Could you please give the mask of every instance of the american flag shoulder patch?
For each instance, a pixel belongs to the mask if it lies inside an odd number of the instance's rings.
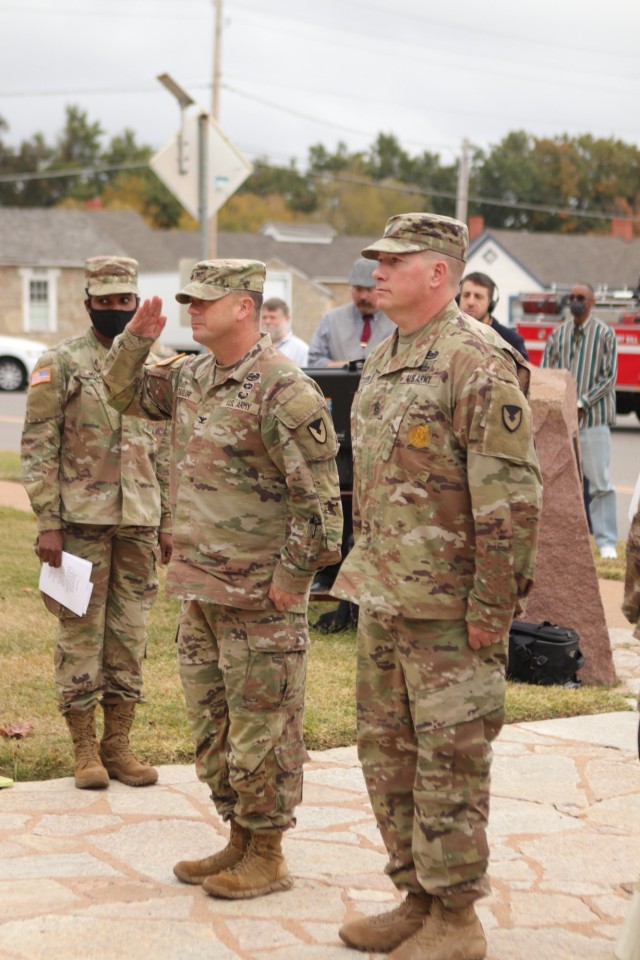
[[[31,376],[30,385],[35,386],[39,384],[48,383],[52,381],[52,368],[46,367],[34,371]]]

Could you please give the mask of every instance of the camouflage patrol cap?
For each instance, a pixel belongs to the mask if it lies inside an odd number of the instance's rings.
[[[253,260],[226,259],[224,260],[208,260],[197,263],[193,269],[189,283],[176,296],[177,302],[185,304],[192,298],[211,301],[219,299],[235,291],[250,291],[262,294],[266,273],[265,263]]]
[[[425,212],[416,212],[393,216],[387,221],[383,238],[362,250],[362,256],[368,259],[377,259],[380,252],[391,253],[411,253],[429,250],[458,259],[465,263],[468,245],[468,230],[465,224],[455,219]]]
[[[111,256],[97,256],[85,260],[85,273],[86,291],[91,296],[95,296],[128,293],[138,294],[138,262],[133,259]]]

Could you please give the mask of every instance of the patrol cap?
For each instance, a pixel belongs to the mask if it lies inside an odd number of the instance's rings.
[[[138,294],[138,273],[139,265],[136,260],[122,257],[108,256],[97,256],[85,260],[85,274],[86,290],[89,295],[94,296],[128,293]]]
[[[465,262],[468,248],[468,230],[466,224],[452,218],[424,212],[415,212],[393,216],[387,221],[383,238],[362,250],[362,256],[369,259],[377,259],[378,253],[411,253],[431,250]]]
[[[266,273],[265,263],[254,260],[227,259],[223,260],[208,260],[197,263],[193,269],[189,283],[176,296],[176,300],[180,303],[186,304],[193,298],[212,301],[219,299],[235,291],[250,291],[262,294]]]
[[[348,283],[353,286],[368,288],[372,288],[376,286],[376,280],[371,276],[377,265],[372,260],[361,257],[354,262],[348,279]]]

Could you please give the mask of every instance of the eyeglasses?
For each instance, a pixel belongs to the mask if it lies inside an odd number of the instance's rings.
[[[585,295],[581,294],[571,294],[569,298],[570,301],[575,301],[584,302],[587,298]]]

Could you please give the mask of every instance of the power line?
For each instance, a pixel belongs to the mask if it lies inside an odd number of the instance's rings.
[[[542,212],[561,217],[565,216],[591,219],[610,220],[614,218],[625,222],[640,223],[640,217],[630,217],[590,209],[578,210],[557,205],[547,205],[505,200],[477,195],[469,195],[467,199],[471,202],[491,206],[536,212]],[[364,186],[379,190],[444,199],[457,199],[454,191],[433,190],[416,185],[392,184],[374,181],[352,175],[328,173],[324,171],[307,171],[303,176],[327,182]],[[4,174],[0,175],[0,183],[12,183],[24,181],[43,180],[67,177],[89,177],[104,173],[149,168],[146,162],[134,162],[129,164],[105,165],[56,171]],[[291,172],[289,168],[268,165],[271,169]]]
[[[149,164],[145,162],[134,162],[125,164],[109,165],[99,165],[94,167],[74,168],[53,171],[31,172],[8,174],[0,174],[0,183],[13,183],[27,181],[47,180],[74,177],[89,177],[104,173],[132,170],[136,169],[149,168]]]
[[[527,211],[548,213],[559,217],[566,216],[592,219],[610,220],[614,218],[625,222],[640,223],[640,217],[627,217],[612,213],[590,210],[577,210],[559,205],[546,205],[507,200],[476,195],[468,195],[467,202]],[[306,176],[314,178],[328,178],[333,182],[342,182],[346,184],[369,186],[406,194],[419,194],[425,196],[456,200],[457,194],[453,191],[437,191],[421,187],[417,185],[400,185],[386,184],[352,176],[340,174],[327,174],[323,172],[307,172]]]

